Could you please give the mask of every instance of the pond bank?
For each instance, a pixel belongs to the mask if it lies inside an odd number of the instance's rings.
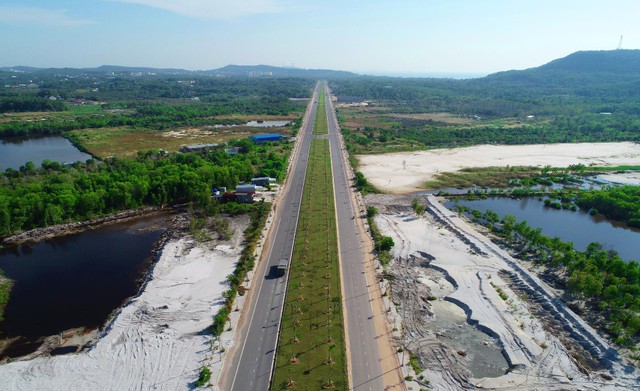
[[[60,224],[48,227],[37,228],[4,238],[0,240],[0,247],[16,246],[27,243],[34,243],[61,236],[83,232],[88,229],[94,229],[110,223],[119,222],[123,222],[135,218],[151,214],[164,209],[157,207],[144,207],[139,209],[129,210],[83,221]]]
[[[6,390],[86,389],[144,389],[189,390],[197,378],[199,369],[214,358],[214,342],[209,332],[213,316],[223,304],[222,292],[228,288],[225,277],[233,271],[243,247],[243,232],[248,224],[248,216],[233,218],[231,222],[234,233],[229,241],[196,242],[185,237],[185,232],[177,233],[166,243],[138,295],[130,299],[115,315],[99,335],[99,339],[79,353],[52,357],[42,356],[29,360],[17,361],[0,366],[0,378],[8,380]]]

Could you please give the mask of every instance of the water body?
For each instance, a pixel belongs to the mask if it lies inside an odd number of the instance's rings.
[[[459,204],[472,209],[483,211],[492,210],[502,217],[508,214],[515,216],[518,221],[526,220],[527,224],[535,228],[541,228],[543,235],[551,237],[558,237],[564,241],[574,243],[574,247],[578,250],[585,250],[588,244],[592,242],[599,242],[608,250],[616,250],[621,258],[627,260],[640,260],[640,230],[631,228],[620,222],[611,221],[600,215],[592,216],[583,211],[575,212],[544,207],[544,203],[536,198],[524,198],[519,200],[508,198],[489,198],[482,200],[458,200]],[[455,202],[450,200],[444,204],[450,209],[454,208]]]
[[[14,138],[4,139],[0,140],[0,169],[3,171],[8,168],[17,169],[29,161],[33,161],[38,167],[46,159],[63,163],[81,161],[85,161],[92,158],[92,156],[83,152],[78,149],[68,140],[60,136],[46,136],[44,137]]]
[[[0,250],[0,267],[15,283],[5,313],[5,320],[0,323],[0,338],[22,337],[12,345],[1,355],[13,357],[36,351],[43,337],[57,334],[65,330],[80,327],[95,329],[104,324],[110,314],[128,298],[136,294],[141,280],[152,261],[151,257],[153,245],[165,230],[169,216],[165,214],[139,218],[131,221],[111,224],[97,229],[40,242],[33,245]]]

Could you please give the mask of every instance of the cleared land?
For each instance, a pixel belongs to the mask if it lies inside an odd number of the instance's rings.
[[[347,389],[346,359],[337,245],[337,238],[331,160],[328,140],[315,139],[311,146],[310,157],[297,232],[283,316],[273,384],[273,389],[280,390],[293,386],[297,389],[317,390],[332,384],[335,389]]]
[[[475,123],[474,119],[467,117],[458,116],[453,114],[447,113],[428,113],[406,114],[391,113],[388,117],[403,119],[428,120],[450,124],[458,124],[469,125]]]
[[[640,164],[640,145],[628,142],[621,143],[592,143],[503,146],[485,145],[464,148],[446,149],[373,155],[358,155],[359,169],[371,184],[383,191],[395,193],[406,193],[425,188],[425,183],[434,180],[438,174],[458,171],[464,168],[487,167],[540,166],[565,167],[575,164],[583,164],[587,166],[603,166],[636,165]]]
[[[317,134],[320,135],[324,134],[328,134],[328,129],[326,108],[325,95],[324,91],[321,90],[319,94],[318,101],[317,112],[316,117],[314,121],[314,125],[313,134]]]
[[[123,127],[107,127],[103,128],[74,130],[68,133],[70,139],[79,144],[91,154],[100,158],[105,158],[110,156],[127,157],[135,157],[138,151],[145,151],[151,149],[163,149],[169,152],[177,152],[182,146],[213,143],[224,143],[234,139],[245,138],[253,134],[278,132],[284,135],[292,135],[293,127],[276,127],[268,128],[241,126],[218,127],[208,126],[201,127],[179,128],[163,131],[151,130]],[[285,118],[284,119],[294,121],[299,118]],[[234,121],[242,117],[235,116]],[[283,120],[280,116],[277,120]]]

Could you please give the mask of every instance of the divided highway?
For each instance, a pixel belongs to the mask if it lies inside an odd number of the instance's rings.
[[[273,240],[266,243],[271,243],[266,262],[258,262],[250,293],[251,299],[242,316],[249,319],[241,319],[240,328],[236,331],[241,337],[235,352],[227,358],[225,375],[221,381],[221,389],[243,391],[257,390],[261,391],[268,390],[286,287],[286,278],[277,276],[274,272],[280,258],[290,259],[294,243],[312,136],[313,125],[317,106],[318,85],[316,86],[308,113],[308,117],[298,135],[301,138],[297,155],[292,155],[292,165],[282,197],[278,204],[272,229]]]
[[[328,88],[324,85],[325,90],[333,175],[334,179],[335,198],[343,283],[343,304],[346,308],[346,319],[348,348],[350,352],[351,376],[353,390],[363,390],[379,391],[384,389],[383,374],[378,346],[378,340],[374,322],[374,315],[371,304],[369,290],[365,275],[365,253],[363,247],[363,239],[357,226],[356,219],[362,214],[352,202],[352,183],[339,139],[338,128],[330,95]]]
[[[347,346],[352,390],[365,391],[379,391],[385,388],[378,341],[369,287],[366,276],[366,252],[362,235],[357,223],[357,218],[362,215],[353,201],[352,180],[339,136],[335,114],[326,83],[319,83],[314,92],[308,113],[308,117],[299,133],[300,140],[299,149],[294,153],[291,170],[274,218],[268,255],[267,262],[258,263],[248,302],[237,332],[240,338],[227,359],[224,374],[220,384],[221,389],[241,391],[268,390],[286,288],[286,278],[276,276],[274,270],[280,258],[291,259],[308,161],[319,88],[325,89],[330,144],[340,252]]]

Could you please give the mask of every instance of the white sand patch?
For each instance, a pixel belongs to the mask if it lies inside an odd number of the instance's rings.
[[[598,175],[596,179],[623,185],[640,185],[640,172],[628,172],[630,173],[608,174]]]
[[[482,330],[497,338],[504,354],[512,368],[509,373],[495,378],[467,379],[470,383],[479,388],[509,390],[517,389],[610,390],[626,389],[636,383],[638,371],[626,373],[620,362],[614,361],[609,372],[614,380],[606,381],[596,372],[587,374],[581,371],[566,349],[556,336],[545,331],[540,320],[532,315],[523,299],[511,290],[499,272],[508,270],[520,284],[533,286],[532,291],[540,292],[542,296],[536,300],[546,301],[550,294],[550,288],[536,277],[514,264],[515,260],[453,213],[436,202],[434,197],[429,197],[429,211],[424,217],[418,218],[411,212],[382,213],[376,217],[376,222],[383,235],[391,236],[396,244],[393,250],[393,257],[405,259],[414,256],[423,259],[425,253],[434,258],[429,264],[445,274],[451,282],[437,281],[432,277],[427,277],[419,271],[411,279],[431,287],[431,294],[455,304],[467,311],[470,320]],[[457,360],[442,360],[437,363],[431,362],[426,366],[424,375],[434,389],[462,389],[459,377],[450,375],[460,370],[447,365]],[[553,296],[549,300],[557,303],[550,307],[563,319],[563,325],[587,336],[597,351],[608,351],[609,346],[594,331]],[[436,346],[437,336],[413,333],[405,343],[428,350],[430,346]],[[508,297],[506,301],[500,297],[497,288],[501,289]]]
[[[624,143],[600,143],[554,144],[506,146],[485,145],[462,148],[370,155],[357,155],[360,162],[359,168],[371,184],[387,192],[404,193],[418,190],[425,182],[433,179],[437,173],[458,171],[463,168],[499,166],[541,166],[566,167],[573,164],[608,166],[640,164],[640,144],[626,142]]]
[[[218,355],[213,353],[211,346],[211,336],[208,332],[213,317],[222,304],[222,292],[227,289],[226,276],[232,273],[241,251],[241,246],[218,245],[214,251],[184,239],[170,241],[166,244],[146,286],[139,296],[132,299],[116,316],[93,347],[82,353],[51,357],[39,357],[32,360],[15,362],[0,366],[0,390],[189,390],[192,383],[197,379],[199,370],[204,365],[208,365],[214,373],[219,372],[221,365]]]

